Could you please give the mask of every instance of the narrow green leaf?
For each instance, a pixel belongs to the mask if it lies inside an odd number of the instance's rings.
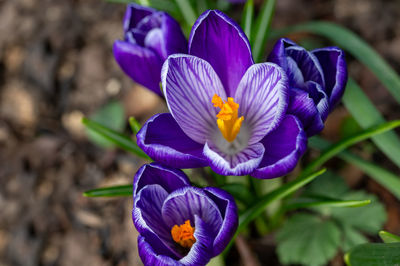
[[[242,27],[247,37],[250,39],[251,37],[252,24],[254,11],[254,4],[253,0],[248,0],[245,5],[242,17]]]
[[[356,135],[342,140],[332,146],[323,152],[319,157],[309,164],[303,171],[302,175],[307,175],[319,167],[323,164],[330,159],[350,146],[367,139],[373,136],[380,134],[397,127],[400,126],[400,120],[394,120],[380,125],[369,128],[360,133]]]
[[[294,199],[292,202],[285,206],[285,210],[290,210],[302,208],[306,208],[318,206],[335,207],[361,207],[367,205],[371,203],[371,200],[347,200],[335,199],[323,196],[315,195],[314,196],[302,197]]]
[[[302,176],[285,184],[269,193],[266,194],[258,199],[256,204],[251,207],[239,216],[239,225],[237,230],[234,236],[231,241],[228,245],[224,252],[225,255],[232,245],[236,236],[245,229],[247,225],[261,214],[269,204],[275,201],[283,198],[309,183],[317,177],[324,173],[327,169],[323,169],[316,172],[306,176]]]
[[[150,158],[139,148],[135,142],[134,142],[128,137],[120,133],[106,127],[105,127],[98,123],[93,121],[86,118],[82,118],[82,123],[87,127],[101,135],[108,140],[113,143],[117,146],[138,156],[150,160]]]
[[[345,256],[345,261],[347,265],[352,266],[378,266],[385,265],[396,266],[400,265],[400,243],[367,243],[355,247],[350,250]]]
[[[373,179],[384,187],[399,199],[400,199],[400,176],[396,175],[391,172],[372,163],[363,159],[356,155],[348,151],[344,151],[340,153],[339,152],[338,157],[358,167],[367,174]],[[325,149],[330,146],[329,142],[316,136],[309,140],[309,145],[314,148],[321,149]]]
[[[197,6],[198,14],[200,14],[209,9],[208,2],[207,0],[197,0]]]
[[[364,93],[355,81],[351,79],[349,79],[343,98],[343,102],[346,107],[351,114],[362,128],[366,128],[385,122],[384,118]],[[378,136],[374,136],[372,139],[375,144],[379,147],[381,151],[393,161],[396,165],[400,167],[400,139],[393,130],[385,133]],[[398,89],[400,92],[400,87]]]
[[[141,129],[141,125],[134,117],[130,117],[129,120],[129,124],[133,133],[134,134],[136,135],[139,131]]]
[[[382,230],[382,231],[379,232],[379,235],[383,242],[386,243],[395,243],[400,242],[400,236],[398,236]]]
[[[82,194],[86,197],[115,197],[132,196],[133,192],[133,188],[131,183],[130,185],[125,185],[106,187],[89,190]]]
[[[256,22],[255,29],[252,36],[251,36],[254,60],[257,62],[261,62],[265,47],[268,36],[273,15],[275,8],[276,0],[268,0],[265,1],[257,18]]]
[[[400,104],[400,78],[396,72],[376,51],[357,35],[351,31],[334,23],[315,21],[302,24],[295,25],[275,32],[274,37],[281,36],[293,32],[311,32],[325,37],[331,40],[346,50],[361,62],[375,74],[378,78],[391,93]]]
[[[193,26],[193,25],[197,18],[196,14],[193,8],[188,0],[175,0],[175,2],[179,9],[183,17],[187,23],[188,25]]]

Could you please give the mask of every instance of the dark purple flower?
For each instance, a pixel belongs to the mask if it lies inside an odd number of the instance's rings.
[[[137,135],[138,145],[153,159],[177,168],[188,168],[210,166],[215,172],[225,175],[251,175],[258,178],[273,178],[288,174],[295,166],[299,158],[305,151],[307,139],[298,118],[292,115],[286,115],[288,100],[288,85],[286,75],[280,67],[271,63],[254,64],[248,39],[237,24],[220,11],[207,11],[201,15],[193,26],[189,42],[189,55],[178,54],[170,56],[163,66],[162,79],[164,93],[170,113],[154,115],[143,127]]]
[[[238,222],[237,207],[231,195],[221,189],[209,187],[205,188],[192,187],[187,177],[182,171],[164,166],[157,163],[151,163],[141,167],[135,175],[133,186],[133,194],[134,204],[132,214],[134,224],[139,233],[138,242],[139,254],[145,265],[206,265],[211,258],[221,253],[229,242],[237,228]]]
[[[320,132],[324,127],[324,122],[329,114],[337,104],[342,97],[347,80],[347,69],[343,51],[336,47],[329,47],[317,49],[309,52],[288,39],[280,39],[274,47],[267,61],[275,63],[283,68],[288,76],[290,89],[290,103],[287,112],[297,116],[302,122],[308,136],[314,135]]]
[[[151,90],[161,96],[160,85],[160,78],[161,68],[163,63],[169,55],[176,53],[187,53],[187,42],[178,23],[172,17],[166,13],[132,3],[128,5],[123,22],[124,34],[124,41],[118,40],[114,43],[113,51],[116,60],[125,73],[129,76],[136,82]]]

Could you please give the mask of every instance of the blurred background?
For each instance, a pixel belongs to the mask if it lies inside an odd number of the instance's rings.
[[[122,20],[125,9],[124,4],[110,3],[99,0],[0,0],[0,265],[141,265],[136,246],[137,234],[131,220],[132,198],[106,199],[85,198],[81,194],[86,190],[102,186],[132,183],[135,172],[144,162],[136,157],[111,147],[94,136],[87,137],[87,133],[81,122],[82,117],[102,117],[104,123],[129,133],[127,118],[132,115],[142,122],[155,113],[168,110],[162,100],[145,89],[134,84],[119,68],[112,55],[112,45],[114,40],[122,38]],[[400,72],[400,2],[396,0],[278,0],[272,27],[277,28],[312,20],[325,20],[335,22],[356,32],[379,52],[396,71]],[[400,233],[400,204],[395,197],[354,167],[347,166],[340,171],[352,188],[361,188],[377,195],[386,208],[388,218],[385,229],[394,233]],[[349,74],[355,78],[387,119],[400,118],[400,109],[388,92],[365,67],[348,56]],[[262,265],[277,265],[273,236],[268,236],[264,239],[255,239],[248,241]],[[339,106],[330,117],[322,134],[332,140],[338,139],[342,131],[342,125],[349,116],[345,108]],[[370,152],[365,157],[399,174],[399,170],[378,152]],[[305,45],[330,45],[325,40],[303,34],[290,36],[294,40],[302,39]],[[233,16],[239,20],[242,6],[231,6]],[[340,254],[330,264],[342,265]],[[247,265],[243,258],[235,261],[234,265]]]

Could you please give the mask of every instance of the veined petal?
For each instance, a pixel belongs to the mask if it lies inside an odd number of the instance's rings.
[[[208,141],[205,146],[203,151],[204,155],[207,159],[211,168],[217,173],[223,175],[234,175],[238,176],[242,175],[246,175],[252,172],[260,163],[262,159],[265,150],[263,145],[259,143],[249,145],[242,150],[234,153],[227,153],[226,151],[222,151],[212,142],[208,143]]]
[[[132,217],[136,228],[140,234],[147,235],[149,238],[151,234],[151,238],[159,238],[163,245],[163,251],[167,250],[169,254],[173,254],[177,259],[182,255],[175,249],[175,244],[172,239],[169,229],[161,218],[161,209],[164,202],[168,195],[168,194],[160,185],[152,184],[153,185],[148,185],[141,189],[134,199],[134,205],[132,213]]]
[[[199,17],[193,26],[189,40],[189,54],[197,56],[209,62],[212,66],[219,77],[229,97],[233,96],[242,77],[248,68],[254,63],[252,57],[250,45],[246,36],[240,27],[231,19],[223,13],[217,10],[208,10]]]
[[[282,176],[293,170],[301,156],[302,156],[306,149],[307,143],[307,138],[300,122],[295,116],[287,115],[278,128],[269,134],[261,141],[265,148],[265,151],[263,159],[258,168],[250,174],[251,176],[262,179],[273,178]]]
[[[232,238],[237,228],[238,224],[237,206],[236,205],[234,199],[230,194],[223,190],[218,188],[208,187],[204,188],[204,192],[216,203],[221,213],[223,220],[223,222],[217,235],[214,240],[213,247],[213,256],[216,256],[222,252]]]
[[[244,123],[248,126],[250,133],[249,145],[259,142],[263,137],[278,126],[284,115],[289,101],[288,92],[288,85],[286,75],[280,67],[272,63],[264,63],[251,66],[247,71],[241,80],[235,95],[235,99],[239,105],[239,116],[244,116]]]
[[[287,112],[289,114],[295,115],[301,122],[308,137],[316,134],[322,131],[324,127],[324,123],[313,99],[309,94],[309,93],[300,89],[291,88],[290,92],[290,103]]]
[[[137,135],[137,142],[139,147],[154,160],[176,168],[192,168],[203,167],[208,165],[202,153],[204,144],[202,145],[194,141],[184,133],[170,113],[164,113],[162,114],[156,114],[145,123]]]
[[[156,162],[152,162],[154,163],[144,165],[139,169],[135,175],[133,185],[133,197],[136,197],[137,193],[143,188],[148,185],[156,184],[161,186],[168,194],[175,190],[182,187],[190,186],[190,182],[186,175],[182,171],[178,169],[173,168],[164,166],[161,164]]]
[[[326,86],[325,92],[329,97],[329,103],[331,110],[335,107],[341,98],[344,92],[345,87],[347,80],[347,69],[344,52],[340,49],[336,47],[328,47],[324,48],[318,49],[311,51],[316,57],[319,61],[322,67],[325,78]]]
[[[215,93],[226,100],[226,94],[218,77],[209,63],[197,57],[188,55],[175,54],[170,56],[164,64],[162,71],[162,80],[166,102],[171,113],[185,134],[192,139],[200,144],[204,144],[211,134],[218,130],[216,120],[217,111],[211,102]]]
[[[158,56],[154,52],[149,49],[141,47],[138,45],[123,41],[115,41],[113,48],[114,57],[124,72],[136,82],[146,87],[162,97],[162,94],[159,87],[162,62]]]
[[[174,259],[169,255],[167,255],[165,251],[163,253],[162,246],[162,242],[158,239],[147,236],[139,235],[138,238],[138,249],[139,255],[145,266],[146,265],[169,266],[184,266],[183,264]]]
[[[162,217],[166,225],[171,228],[175,225],[182,225],[186,220],[190,220],[191,224],[194,224],[197,231],[197,227],[195,219],[195,214],[210,226],[210,234],[215,237],[222,224],[222,217],[217,206],[201,189],[194,187],[184,187],[177,190],[170,194],[165,201],[162,207]]]
[[[214,229],[205,221],[198,215],[194,215],[195,225],[195,229],[194,236],[196,239],[196,241],[191,248],[187,255],[182,258],[182,259],[178,261],[184,265],[191,266],[195,266],[206,265],[212,257],[213,252],[212,254],[213,235],[209,233]]]
[[[141,20],[147,16],[151,15],[153,13],[157,11],[154,9],[140,5],[133,3],[131,3],[127,5],[127,7],[123,21],[123,26],[124,32],[126,32],[135,27]]]

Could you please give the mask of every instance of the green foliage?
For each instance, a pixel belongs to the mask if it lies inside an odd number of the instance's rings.
[[[329,260],[333,258],[339,249],[346,251],[358,244],[366,243],[368,241],[362,233],[376,233],[386,220],[386,214],[383,205],[379,203],[375,196],[367,194],[362,191],[351,191],[342,178],[330,172],[327,172],[309,185],[303,193],[301,197],[309,197],[312,195],[322,195],[340,199],[345,202],[349,200],[361,203],[371,201],[370,205],[355,204],[356,208],[347,206],[343,204],[343,208],[338,208],[339,206],[324,204],[308,206],[313,213],[299,213],[289,218],[277,235],[278,245],[278,254],[281,262],[285,264],[292,263],[307,265],[325,265]]]
[[[96,122],[86,118],[82,118],[82,122],[85,126],[93,131],[94,131],[103,137],[117,146],[124,150],[132,153],[142,158],[150,160],[150,158],[138,147],[136,143],[132,141],[129,137],[109,128],[102,125]]]
[[[129,124],[131,129],[133,133],[134,134],[136,135],[141,128],[141,124],[133,117],[130,117],[128,121],[129,121]]]
[[[326,220],[320,217],[310,214],[302,213],[300,214],[296,214],[289,218],[277,236],[278,246],[277,250],[280,261],[284,264],[294,263],[312,266],[323,265],[335,255],[339,246],[341,234],[339,227],[331,220]]]
[[[346,264],[350,266],[385,266],[383,265],[392,266],[396,266],[400,265],[400,243],[369,243],[354,247],[346,254],[345,259]]]
[[[253,18],[254,12],[254,4],[253,0],[248,0],[245,5],[244,8],[244,10],[242,14],[242,25],[241,25],[247,37],[249,38],[251,37],[252,27]]]
[[[382,230],[382,231],[379,232],[379,235],[383,242],[386,243],[395,243],[400,242],[400,236],[395,235],[388,232]]]
[[[122,131],[125,125],[125,120],[123,107],[121,103],[114,101],[104,106],[95,113],[90,119],[104,126],[116,131]],[[89,139],[96,144],[104,148],[109,148],[114,147],[113,143],[91,128],[87,128],[87,134]]]
[[[90,190],[83,193],[84,197],[115,197],[132,196],[133,192],[133,188],[132,185],[122,185],[120,186],[116,186],[100,188]]]

